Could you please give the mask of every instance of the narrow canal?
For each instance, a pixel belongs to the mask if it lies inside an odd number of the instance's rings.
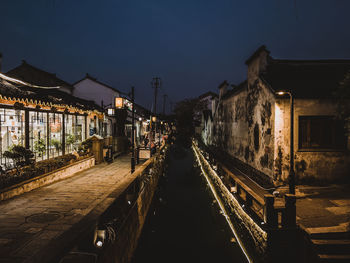
[[[247,262],[244,256],[235,240],[231,231],[227,224],[204,179],[199,172],[199,168],[195,168],[195,162],[193,154],[190,148],[184,148],[178,145],[173,145],[170,151],[168,167],[165,176],[161,179],[141,235],[132,263],[161,262],[179,262],[183,263],[190,262],[213,262],[217,263],[224,262]]]

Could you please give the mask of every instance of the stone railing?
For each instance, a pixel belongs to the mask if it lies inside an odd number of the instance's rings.
[[[257,255],[256,258],[259,258],[258,262],[278,262],[286,256],[293,261],[296,253],[292,246],[296,241],[296,209],[295,202],[296,200],[294,195],[285,195],[284,198],[278,198],[272,195],[267,191],[258,186],[250,179],[241,174],[236,173],[230,170],[222,164],[215,160],[214,156],[201,149],[195,141],[193,141],[193,149],[203,173],[209,178],[228,213],[238,225],[239,236],[243,237],[242,243],[246,244],[247,254]]]
[[[244,182],[245,178],[234,173],[218,162],[217,164],[218,175],[223,176],[223,182],[228,189],[237,197],[242,205],[252,216],[257,221],[263,221],[269,228],[284,228],[295,227],[296,223],[296,207],[295,205],[296,199],[295,195],[286,194],[283,199],[276,197],[265,190],[256,191],[249,182]]]
[[[282,228],[295,227],[296,223],[296,207],[295,205],[296,199],[295,195],[286,194],[283,198],[277,197],[269,193],[270,192],[259,186],[248,177],[237,171],[237,172],[230,170],[223,164],[218,161],[208,152],[202,151],[202,155],[210,165],[214,167],[228,191],[230,191],[232,195],[236,197],[243,207],[252,217],[255,221],[259,222],[263,221],[266,226],[273,228]],[[199,145],[196,143],[196,148],[200,149]]]

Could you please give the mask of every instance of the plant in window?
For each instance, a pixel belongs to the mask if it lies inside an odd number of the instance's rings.
[[[76,139],[74,135],[69,134],[66,139],[66,145],[70,147],[73,146],[76,141]]]
[[[36,151],[39,155],[40,158],[44,153],[46,148],[46,147],[44,139],[41,138],[34,142],[34,147],[35,153]]]
[[[51,146],[54,146],[57,152],[61,149],[61,142],[59,140],[55,139],[51,139]]]

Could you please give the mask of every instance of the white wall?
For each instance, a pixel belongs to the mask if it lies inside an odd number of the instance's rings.
[[[113,107],[115,106],[114,103],[114,98],[121,96],[118,92],[111,89],[92,80],[87,78],[75,84],[74,87],[73,95],[80,98],[94,101],[96,104],[101,106],[101,101],[103,101],[103,105],[105,106],[109,104]]]

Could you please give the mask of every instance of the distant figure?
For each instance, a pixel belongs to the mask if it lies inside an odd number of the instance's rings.
[[[156,146],[153,141],[152,143],[151,141],[151,155],[155,154],[156,152]]]
[[[147,147],[149,141],[147,137],[148,136],[145,136],[144,141],[144,147]]]

